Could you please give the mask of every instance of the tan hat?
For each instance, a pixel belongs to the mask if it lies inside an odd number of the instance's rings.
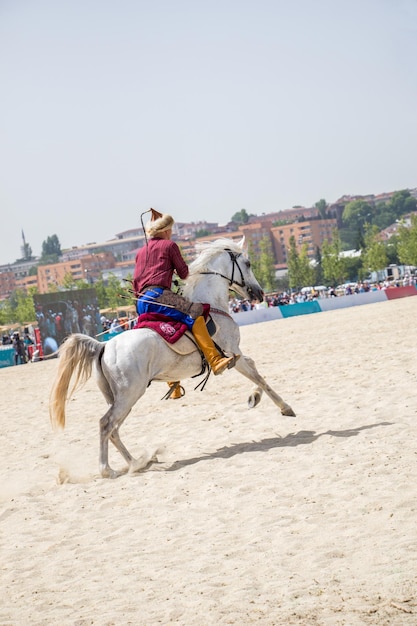
[[[173,217],[167,214],[163,214],[153,209],[150,209],[152,215],[151,219],[146,226],[147,233],[152,237],[158,234],[166,231],[172,228],[174,221]]]

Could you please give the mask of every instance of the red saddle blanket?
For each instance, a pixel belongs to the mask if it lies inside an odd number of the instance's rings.
[[[153,330],[159,334],[163,339],[172,344],[180,339],[188,329],[187,325],[168,316],[156,313],[145,313],[138,316],[134,329],[143,328],[148,328]],[[206,321],[210,310],[210,305],[203,303],[203,315]]]
[[[184,323],[177,321],[170,317],[154,313],[144,313],[139,316],[133,329],[144,328],[148,328],[153,330],[159,334],[163,339],[172,344],[179,340],[187,330],[187,327]]]

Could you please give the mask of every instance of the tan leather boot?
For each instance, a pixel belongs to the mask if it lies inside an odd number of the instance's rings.
[[[179,399],[184,395],[185,395],[183,391],[184,391],[180,384],[180,381],[177,381],[173,382],[169,382],[167,383],[171,389],[173,387],[175,388],[169,397],[171,399]]]
[[[198,345],[202,351],[214,374],[217,375],[222,374],[225,370],[234,366],[237,359],[241,355],[235,355],[231,357],[222,357],[216,348],[208,332],[204,317],[200,316],[195,321],[192,327],[192,332]]]

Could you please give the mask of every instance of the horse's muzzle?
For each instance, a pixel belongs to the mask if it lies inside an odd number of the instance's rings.
[[[261,302],[264,300],[264,293],[262,289],[258,286],[248,286],[247,289],[248,294],[250,299],[253,300],[255,299]]]

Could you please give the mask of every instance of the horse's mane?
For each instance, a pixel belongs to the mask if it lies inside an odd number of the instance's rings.
[[[237,254],[242,253],[245,239],[244,237],[238,242],[237,242],[227,238],[220,238],[211,242],[197,242],[195,247],[198,254],[197,258],[189,265],[190,277],[194,275],[207,270],[212,259],[220,253],[227,249],[231,250]]]

